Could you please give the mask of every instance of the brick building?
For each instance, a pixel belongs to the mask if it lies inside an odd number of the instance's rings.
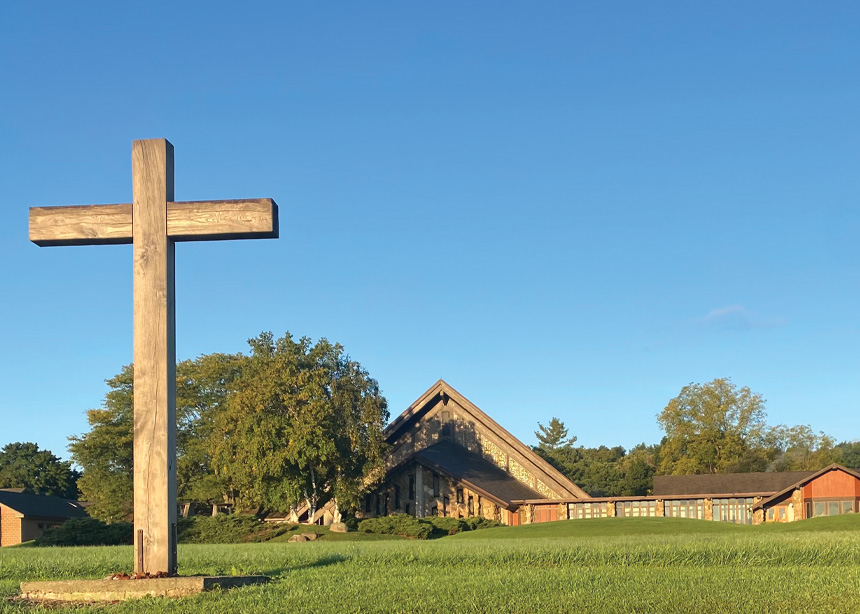
[[[0,547],[10,546],[35,539],[46,529],[58,526],[70,518],[82,517],[87,515],[82,505],[77,502],[52,496],[26,494],[17,489],[0,489]]]

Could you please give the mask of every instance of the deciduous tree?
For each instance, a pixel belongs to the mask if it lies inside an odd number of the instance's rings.
[[[86,415],[91,430],[80,436],[70,437],[69,449],[75,462],[84,469],[79,485],[84,499],[92,504],[87,511],[93,516],[107,522],[115,522],[126,518],[133,512],[133,365],[127,365],[117,375],[106,382],[110,389],[106,395],[102,408],[89,410]],[[177,486],[179,499],[202,503],[222,502],[227,494],[225,484],[213,473],[206,441],[211,431],[215,413],[221,408],[245,357],[241,355],[212,354],[177,363]]]
[[[691,474],[760,471],[767,467],[768,452],[764,442],[766,432],[764,399],[746,387],[738,388],[728,379],[719,378],[705,384],[691,384],[683,388],[678,396],[672,399],[658,416],[658,420],[666,435],[661,445],[658,471],[662,474]]]
[[[841,455],[839,450],[835,447],[835,440],[823,432],[815,433],[809,425],[800,425],[791,427],[780,425],[769,430],[766,439],[772,450],[774,458],[770,467],[773,471],[812,471],[820,469],[839,460]]]
[[[18,442],[5,445],[0,452],[0,488],[23,488],[26,493],[49,495],[76,500],[78,492],[76,482],[80,475],[71,468],[71,463],[60,459],[48,450],[40,450],[37,444],[28,442]]]
[[[845,441],[840,443],[836,446],[839,456],[838,462],[847,467],[855,469],[860,469],[860,441],[849,442]]]
[[[238,494],[239,502],[247,507],[284,511],[296,508],[304,501],[312,511],[322,499],[332,497],[343,508],[356,506],[367,483],[380,477],[385,449],[383,428],[388,418],[387,406],[377,384],[359,364],[348,357],[341,346],[323,339],[314,345],[306,337],[295,342],[289,334],[277,340],[268,332],[250,341],[252,353],[224,410],[215,417],[215,432],[210,443],[216,471]]]

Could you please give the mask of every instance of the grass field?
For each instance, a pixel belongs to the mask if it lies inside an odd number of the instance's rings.
[[[180,563],[182,574],[219,574],[264,573],[276,579],[269,585],[208,594],[182,600],[146,600],[122,604],[68,608],[75,612],[227,612],[231,613],[312,612],[697,612],[860,612],[860,519],[859,515],[809,520],[788,525],[748,527],[703,521],[657,518],[580,520],[476,531],[430,541],[389,540],[231,545],[180,545]],[[0,612],[33,612],[42,609],[11,599],[22,580],[99,578],[131,567],[131,547],[73,548],[5,548],[0,553]]]

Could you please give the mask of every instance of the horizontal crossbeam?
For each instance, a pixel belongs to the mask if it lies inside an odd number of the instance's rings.
[[[174,241],[196,241],[265,238],[279,238],[278,211],[276,203],[271,199],[250,199],[246,200],[231,200],[167,202],[167,235]],[[96,245],[113,244],[131,244],[133,222],[132,203],[120,204],[53,207],[32,207],[29,211],[29,239],[39,246]]]

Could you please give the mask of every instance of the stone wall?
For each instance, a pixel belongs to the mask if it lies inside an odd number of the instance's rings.
[[[788,521],[791,522],[797,520],[801,520],[805,517],[804,508],[803,492],[801,488],[796,488],[793,493],[788,508]]]

